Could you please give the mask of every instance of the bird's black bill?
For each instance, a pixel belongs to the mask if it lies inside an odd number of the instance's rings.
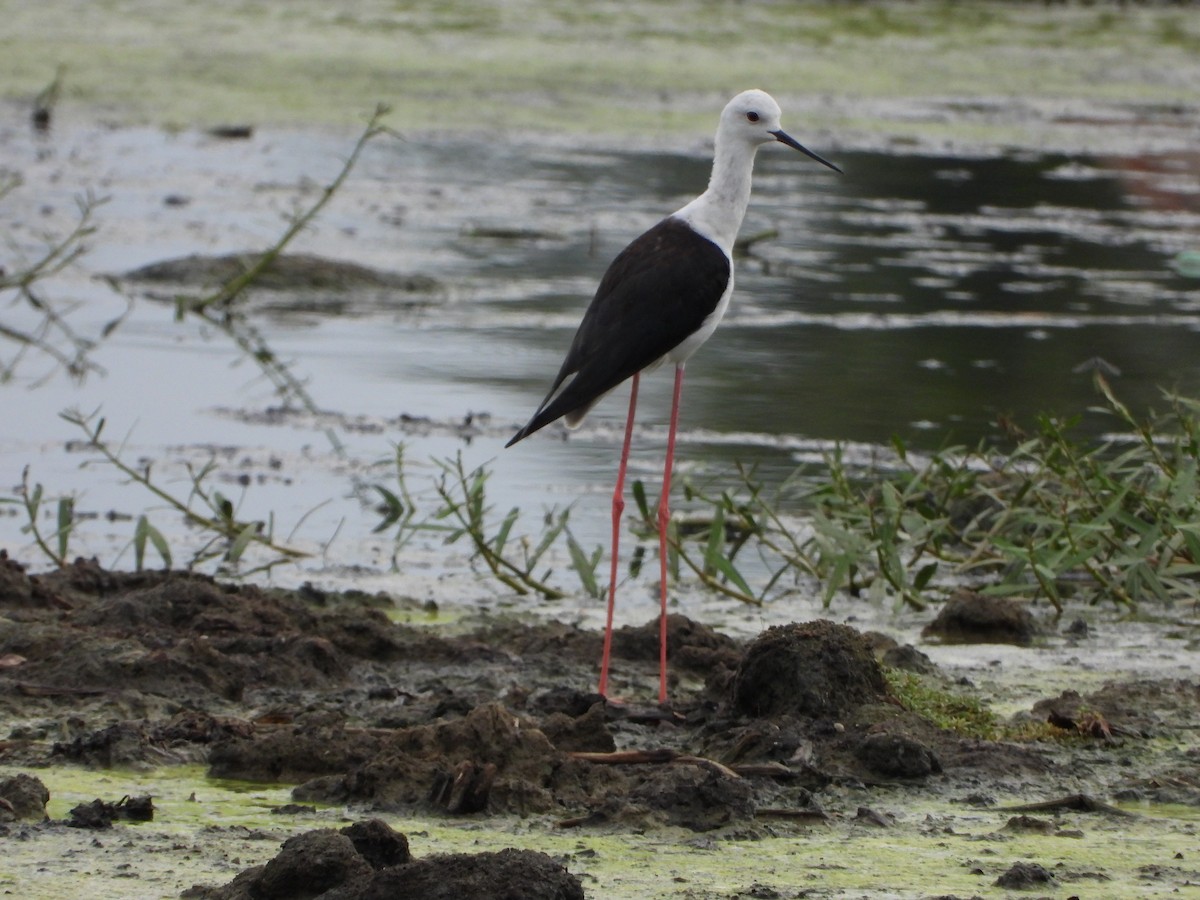
[[[840,167],[808,149],[786,133],[781,130],[779,131],[771,132],[776,138],[780,142],[790,147],[803,153],[818,162],[841,174],[844,174]]]

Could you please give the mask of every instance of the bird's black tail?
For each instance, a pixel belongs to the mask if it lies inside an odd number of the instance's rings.
[[[566,374],[561,374],[549,393],[528,423],[518,431],[506,444],[507,448],[561,418],[567,417],[567,427],[575,427],[601,398],[630,375],[622,373],[600,382],[585,373],[569,373],[575,375],[568,384],[559,391],[559,387]]]
[[[528,423],[515,433],[513,437],[504,445],[506,449],[572,411],[571,407],[562,407],[559,402],[563,395],[559,395],[552,403],[544,402]]]

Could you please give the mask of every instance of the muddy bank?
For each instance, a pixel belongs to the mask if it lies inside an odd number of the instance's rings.
[[[353,819],[414,814],[494,822],[535,821],[550,832],[715,835],[721,840],[759,840],[792,830],[850,822],[894,828],[905,807],[937,800],[967,812],[1074,791],[1097,798],[1092,814],[1103,818],[1109,800],[1200,803],[1200,761],[1178,741],[1196,722],[1200,688],[1185,682],[1118,682],[1084,696],[1068,687],[985,736],[948,727],[878,662],[880,657],[928,670],[913,647],[902,653],[883,636],[820,620],[771,628],[743,644],[679,615],[671,618],[672,697],[669,706],[654,705],[656,623],[621,630],[614,643],[619,703],[592,692],[601,636],[563,623],[500,619],[451,627],[395,624],[391,597],[232,585],[185,573],[116,573],[84,560],[60,571],[31,575],[15,561],[0,556],[0,703],[9,731],[0,738],[0,763],[36,770],[50,788],[60,767],[143,768],[201,762],[213,778],[291,785],[295,803],[343,807]],[[400,875],[356,857],[344,840],[323,834],[306,840],[338,844],[329,897],[373,896]],[[554,861],[491,857],[455,861],[468,878],[520,870],[560,897]],[[27,800],[1,798],[13,823],[40,819]],[[930,692],[970,694],[935,672],[917,677]],[[286,882],[281,870],[310,857],[287,846],[267,867]],[[227,888],[212,885],[193,896],[234,897],[266,869]]]

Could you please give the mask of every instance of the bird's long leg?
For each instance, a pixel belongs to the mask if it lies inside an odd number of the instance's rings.
[[[668,561],[667,544],[670,515],[669,500],[674,453],[684,370],[683,364],[677,364],[675,374],[674,389],[662,489],[657,515],[659,535],[660,564],[660,680],[659,701],[664,704],[667,699],[667,619]]]
[[[629,407],[625,434],[616,483],[612,500],[612,532],[609,593],[606,624],[598,692],[603,696],[607,696],[607,684],[611,652],[615,599],[618,577],[618,550],[623,511],[625,506],[624,495],[624,485],[634,423],[639,383],[639,373],[632,375]]]

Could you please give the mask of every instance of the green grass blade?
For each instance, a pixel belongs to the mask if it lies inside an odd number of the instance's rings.
[[[250,523],[241,529],[231,544],[224,558],[230,563],[235,564],[239,562],[246,549],[255,538],[258,531],[257,523]]]
[[[60,560],[66,560],[68,552],[70,534],[74,524],[74,500],[71,496],[61,497],[57,505],[57,540],[58,552]]]
[[[600,590],[596,579],[593,561],[578,543],[573,536],[568,533],[567,538],[567,544],[572,564],[586,592],[592,597],[600,597]]]

